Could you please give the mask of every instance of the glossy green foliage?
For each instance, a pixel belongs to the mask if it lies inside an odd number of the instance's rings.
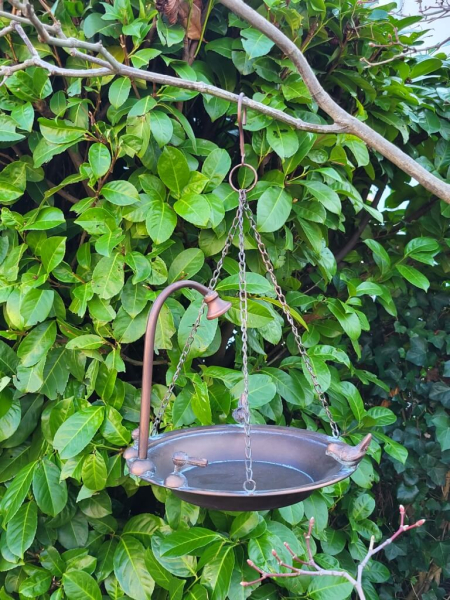
[[[429,518],[432,524],[398,540],[369,564],[363,585],[368,600],[407,597],[419,573],[440,569],[441,582],[450,577],[448,542],[443,539],[448,523],[450,443],[448,237],[450,211],[355,137],[345,134],[320,135],[297,131],[249,110],[245,135],[247,159],[258,170],[260,181],[248,197],[258,226],[332,412],[346,440],[353,445],[372,431],[370,452],[351,479],[313,494],[303,503],[271,512],[232,514],[195,508],[128,475],[122,455],[139,420],[141,366],[146,320],[153,301],[163,286],[187,277],[207,284],[220,256],[238,202],[226,175],[239,158],[235,106],[224,100],[169,86],[156,86],[119,77],[60,79],[37,67],[13,73],[0,88],[0,304],[0,598],[39,598],[45,600],[120,599],[253,600],[282,597],[342,600],[350,594],[347,582],[304,578],[283,579],[244,589],[239,582],[256,578],[246,559],[269,571],[278,568],[271,549],[290,562],[284,541],[303,558],[308,518],[315,517],[312,545],[318,564],[354,572],[371,539],[392,533],[400,501],[411,516]],[[401,52],[395,45],[375,51],[371,43],[385,44],[396,28],[403,44],[412,44],[419,34],[407,32],[415,20],[390,16],[393,5],[375,8],[355,2],[257,0],[253,5],[302,47],[325,88],[339,103],[444,179],[450,166],[448,63],[445,54],[399,60],[366,69],[361,58],[376,62]],[[210,12],[193,64],[183,63],[184,31],[181,25],[167,26],[150,1],[115,0],[108,3],[67,0],[53,5],[67,35],[100,42],[120,61],[140,68],[215,84],[316,124],[327,122],[292,65],[268,39],[217,4]],[[326,415],[318,402],[251,236],[246,236],[249,302],[250,400],[253,421],[331,432]],[[220,322],[203,319],[163,423],[165,429],[230,422],[242,389],[240,338],[233,333],[239,324],[237,248],[234,241],[217,287],[233,308]],[[172,297],[159,316],[153,407],[159,406],[199,308],[199,294],[185,291]],[[1,62],[27,59],[26,49],[16,34],[0,37]],[[58,62],[69,68],[86,68],[85,62],[58,48]],[[54,52],[26,27],[42,58],[55,61]],[[436,577],[427,589],[426,600],[444,597]],[[351,248],[345,246],[363,222],[366,226]]]

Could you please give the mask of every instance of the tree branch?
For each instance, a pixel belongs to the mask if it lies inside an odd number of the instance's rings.
[[[397,29],[394,28],[396,40],[387,44],[381,44],[369,43],[368,45],[371,47],[385,49],[400,47],[404,50],[402,52],[382,61],[372,62],[364,57],[363,56],[360,60],[366,64],[366,68],[383,65],[401,59],[406,58],[418,53],[422,53],[425,54],[433,50],[438,50],[450,41],[450,37],[447,38],[433,45],[426,47],[418,46],[409,46],[400,41]]]
[[[370,147],[381,154],[435,195],[450,204],[450,185],[429,172],[400,149],[361,121],[349,114],[334,101],[321,85],[312,69],[299,48],[275,26],[241,0],[219,0],[232,12],[242,18],[273,41],[295,65],[312,96],[324,112],[334,120],[334,125],[311,124],[248,98],[243,99],[244,106],[287,124],[298,130],[320,133],[350,133],[360,138]],[[215,96],[236,103],[239,96],[215,86],[137,69],[120,63],[99,43],[92,43],[66,37],[59,23],[52,26],[44,25],[37,17],[29,1],[9,0],[10,4],[21,11],[28,18],[18,17],[0,10],[0,15],[14,21],[16,30],[22,38],[27,36],[20,25],[27,24],[34,26],[42,40],[49,44],[70,49],[71,54],[88,62],[98,64],[102,68],[67,69],[56,66],[40,58],[36,50],[31,53],[31,58],[18,65],[0,67],[0,78],[9,77],[13,72],[32,66],[40,66],[55,75],[78,78],[87,77],[99,77],[114,74],[151,81],[158,84],[188,89]],[[81,50],[100,54],[103,58],[84,54]]]
[[[420,527],[425,523],[424,518],[411,525],[404,525],[405,511],[404,506],[400,506],[400,525],[397,531],[393,535],[378,546],[374,547],[374,537],[371,538],[367,554],[357,567],[357,577],[355,578],[345,571],[325,569],[321,568],[315,561],[313,555],[310,542],[314,523],[314,518],[309,519],[309,524],[308,531],[305,535],[305,539],[307,552],[307,561],[300,559],[291,548],[288,543],[284,544],[286,548],[293,558],[293,561],[310,568],[311,570],[296,567],[288,564],[283,561],[275,550],[272,550],[272,554],[275,558],[280,566],[289,569],[289,572],[281,573],[274,573],[265,571],[257,566],[253,561],[247,560],[248,565],[259,573],[261,577],[249,582],[241,582],[242,586],[247,587],[260,583],[267,579],[278,578],[295,577],[304,575],[309,577],[328,576],[345,578],[353,587],[357,593],[360,600],[365,600],[362,581],[363,572],[369,561],[372,557],[394,541],[399,536],[403,533],[409,530]]]
[[[357,136],[373,149],[377,151],[422,185],[426,189],[450,204],[450,185],[429,172],[396,146],[365,124],[349,114],[335,102],[323,88],[303,54],[295,44],[275,26],[241,0],[219,0],[231,11],[248,22],[274,42],[294,63],[309,91],[320,107],[326,113],[338,124],[346,126],[349,133]]]
[[[0,67],[0,76],[10,76],[13,72],[24,69],[30,66],[40,66],[52,74],[72,78],[101,77],[112,73],[133,79],[139,79],[153,82],[162,85],[168,85],[191,90],[221,98],[230,102],[237,103],[239,99],[239,95],[206,83],[190,81],[179,78],[139,69],[118,62],[111,53],[106,50],[101,43],[93,43],[66,37],[59,23],[51,27],[45,26],[38,18],[29,2],[19,2],[15,0],[10,0],[11,4],[26,14],[28,18],[12,19],[17,32],[29,48],[32,58],[18,65]],[[103,68],[70,69],[58,67],[40,58],[37,51],[32,52],[29,47],[30,41],[22,27],[23,24],[33,26],[44,43],[70,50],[71,55],[87,62],[98,64]],[[243,102],[244,106],[287,124],[298,130],[319,133],[345,133],[347,127],[335,124],[327,125],[309,123],[246,97]],[[100,54],[103,58],[81,52],[80,49],[94,53]],[[13,15],[0,11],[0,16],[8,17]]]

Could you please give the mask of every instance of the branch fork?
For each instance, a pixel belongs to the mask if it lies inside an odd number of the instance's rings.
[[[272,554],[278,562],[279,566],[290,570],[284,573],[274,573],[265,571],[257,566],[252,560],[247,560],[248,565],[261,575],[260,577],[250,582],[241,582],[242,586],[247,587],[258,584],[267,579],[282,578],[304,576],[312,577],[325,576],[330,576],[344,578],[351,584],[357,593],[360,600],[367,600],[363,590],[363,572],[369,561],[373,556],[381,551],[403,533],[412,529],[420,527],[425,523],[425,519],[419,520],[413,524],[409,525],[405,525],[405,509],[401,504],[399,508],[400,516],[400,525],[396,532],[389,538],[377,546],[375,546],[375,539],[372,535],[367,553],[363,560],[358,564],[356,578],[345,571],[326,569],[319,566],[314,559],[310,542],[315,521],[313,516],[309,521],[308,531],[305,535],[306,550],[308,559],[306,561],[299,558],[286,541],[284,545],[292,557],[294,562],[311,569],[309,570],[285,563],[278,554],[276,550],[272,550]]]

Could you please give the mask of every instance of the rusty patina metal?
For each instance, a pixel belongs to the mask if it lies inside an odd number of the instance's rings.
[[[199,427],[167,432],[149,437],[149,429],[154,343],[157,319],[163,303],[172,292],[187,287],[202,292],[208,308],[207,318],[212,319],[224,314],[232,305],[220,299],[217,293],[194,281],[178,281],[162,291],[156,300],[149,315],[145,342],[140,427],[133,433],[134,445],[124,452],[130,473],[158,486],[170,488],[180,498],[193,504],[218,510],[239,511],[264,510],[286,506],[304,500],[315,490],[338,482],[354,472],[367,451],[372,436],[366,436],[358,446],[352,448],[334,437],[295,428],[266,425],[252,425],[253,472],[258,485],[255,491],[247,492],[242,488],[245,466],[242,441],[245,428],[241,425],[226,425]]]
[[[173,493],[182,499],[193,504],[217,510],[240,511],[266,510],[286,506],[302,501],[316,490],[335,483],[350,476],[356,469],[366,450],[358,447],[352,447],[323,434],[291,427],[264,425],[252,425],[253,466],[258,489],[250,494],[243,490],[242,484],[245,471],[242,447],[243,427],[239,425],[219,425],[176,430],[157,435],[148,439],[148,459],[144,460],[129,458],[128,463],[131,473],[140,462],[152,461],[153,470],[140,474],[141,478],[155,485],[172,489]],[[174,469],[174,455],[181,452],[185,456],[197,455],[203,457],[200,463],[188,462]],[[327,452],[331,445],[336,453],[338,446],[341,453],[350,452],[354,458],[357,454],[359,459],[343,464]],[[360,445],[367,444],[366,439]],[[133,451],[137,455],[137,446]]]

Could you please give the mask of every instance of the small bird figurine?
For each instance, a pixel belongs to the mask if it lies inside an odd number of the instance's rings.
[[[359,463],[365,455],[369,447],[372,437],[370,433],[356,446],[350,446],[342,442],[331,442],[327,447],[326,454],[330,456],[343,465],[347,467],[353,467]]]

